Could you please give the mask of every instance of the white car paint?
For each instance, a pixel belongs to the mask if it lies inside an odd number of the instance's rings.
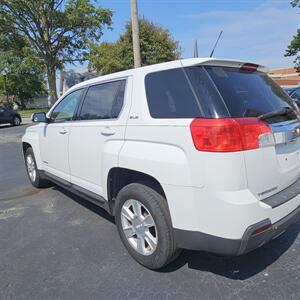
[[[201,64],[223,66],[241,66],[244,62],[204,58],[175,61],[102,76],[79,84],[71,88],[67,93],[80,88],[121,78],[127,78],[127,84],[123,110],[117,120],[72,121],[61,124],[39,124],[28,129],[22,140],[33,146],[38,168],[54,174],[108,199],[107,184],[107,175],[112,168],[120,167],[142,172],[154,177],[161,184],[166,196],[174,228],[204,233],[230,239],[241,239],[246,229],[251,225],[268,218],[273,222],[280,220],[298,207],[300,203],[300,195],[275,209],[260,201],[283,189],[300,177],[300,162],[298,154],[300,142],[296,142],[293,147],[280,145],[246,151],[227,153],[213,153],[197,151],[192,140],[189,127],[192,119],[155,119],[150,116],[145,93],[145,76],[152,72]],[[259,197],[260,193],[275,186],[278,189]],[[117,134],[110,136],[101,134],[104,130],[113,131]],[[57,133],[65,128],[69,133],[62,136]],[[51,167],[45,162],[49,159],[55,161]],[[260,71],[267,72],[266,67],[259,66]],[[49,133],[46,138],[44,134],[46,128]],[[48,114],[50,116],[57,103]]]

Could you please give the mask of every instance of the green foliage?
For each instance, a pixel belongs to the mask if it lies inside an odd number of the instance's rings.
[[[0,32],[0,93],[4,97],[8,97],[18,103],[21,108],[25,107],[27,102],[45,92],[44,77],[44,69],[39,59],[35,56],[26,40],[22,37],[17,35],[5,34]]]
[[[292,0],[291,3],[292,7],[298,7],[296,6],[300,7],[300,0]]]
[[[104,74],[110,73],[133,68],[134,64],[132,40],[131,22],[128,22],[125,27],[125,32],[121,34],[117,41],[113,43],[105,42],[100,45],[92,45],[92,50],[89,56],[90,63],[89,68],[91,70],[95,70]],[[156,25],[153,23],[144,19],[139,19],[140,43],[142,66],[154,64],[174,60],[180,58],[180,49],[177,41],[172,38],[168,30]]]
[[[295,66],[298,72],[300,72],[300,29],[298,29],[296,35],[294,35],[292,40],[288,46],[286,50],[285,56],[295,56],[295,61],[294,59]],[[291,0],[291,4],[293,7],[297,7],[300,8],[300,0],[293,0],[292,2]]]
[[[102,35],[103,27],[107,25],[110,26],[112,13],[110,10],[99,7],[98,8],[88,0],[0,0],[0,27],[6,32],[19,34],[26,36],[36,54],[44,63],[47,73],[52,103],[56,100],[56,70],[68,62],[81,61],[85,60],[88,52],[90,43],[97,43]]]
[[[30,118],[33,113],[41,112],[45,112],[46,113],[50,110],[47,108],[37,108],[35,109],[30,109],[18,110],[18,112],[21,116],[23,118]]]

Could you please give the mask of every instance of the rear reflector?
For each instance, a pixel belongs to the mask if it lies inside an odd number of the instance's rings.
[[[270,229],[271,229],[272,225],[271,227],[271,224],[269,224],[264,226],[259,228],[258,228],[252,232],[251,236],[255,236],[264,232]]]
[[[255,118],[234,118],[212,119],[195,119],[191,122],[190,127],[192,138],[196,149],[200,151],[215,152],[232,152],[255,149],[259,148],[259,136],[267,133],[271,133],[271,130],[267,123]]]

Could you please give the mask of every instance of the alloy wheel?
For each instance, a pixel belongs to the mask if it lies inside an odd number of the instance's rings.
[[[14,125],[16,125],[16,126],[20,125],[20,119],[17,117],[15,117],[14,120]]]
[[[32,156],[31,155],[27,155],[26,160],[26,162],[28,174],[32,182],[35,182],[36,178],[36,168],[34,160]]]
[[[151,255],[155,251],[157,247],[158,239],[156,225],[152,216],[146,207],[142,203],[137,200],[129,199],[123,204],[121,212],[121,223],[124,234],[130,245],[139,253],[143,255]]]

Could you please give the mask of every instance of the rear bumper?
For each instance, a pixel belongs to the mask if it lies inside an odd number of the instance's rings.
[[[213,253],[231,256],[241,255],[249,252],[263,245],[282,234],[290,225],[298,221],[300,217],[300,205],[299,207],[277,222],[272,224],[271,223],[270,219],[266,219],[258,223],[252,225],[247,228],[242,238],[243,239],[229,239],[211,235],[200,232],[183,230],[179,229],[174,229],[175,237],[178,247],[186,249],[207,251]],[[253,233],[261,228],[267,228],[269,229],[257,234]]]

